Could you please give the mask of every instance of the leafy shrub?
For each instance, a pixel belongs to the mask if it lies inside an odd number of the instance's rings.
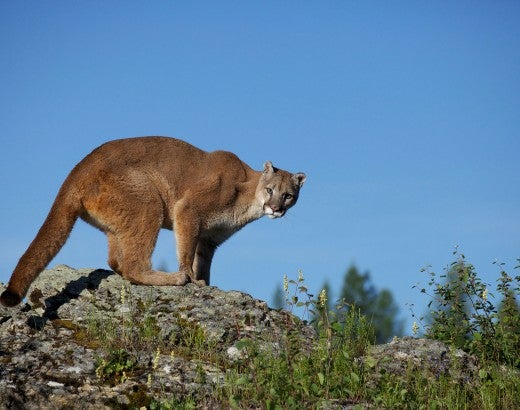
[[[436,274],[428,268],[423,269],[430,275],[429,285],[430,291],[422,287],[421,292],[429,295],[432,299],[428,305],[430,309],[429,321],[424,325],[426,337],[446,342],[477,356],[486,362],[502,363],[515,367],[520,367],[520,311],[517,301],[517,297],[520,293],[520,276],[511,277],[504,269],[504,264],[494,263],[499,267],[500,271],[498,282],[496,289],[502,297],[502,303],[498,306],[493,294],[490,290],[490,285],[483,282],[476,272],[474,266],[466,261],[465,256],[456,249],[454,253],[456,260],[446,269],[446,273],[439,276],[442,281],[438,279]]]

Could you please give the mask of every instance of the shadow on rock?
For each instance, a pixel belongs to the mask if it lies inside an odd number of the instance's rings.
[[[53,296],[48,297],[44,299],[45,309],[41,316],[36,315],[30,316],[27,320],[28,326],[36,330],[42,330],[49,319],[52,320],[59,318],[57,313],[60,307],[69,302],[73,299],[77,299],[84,290],[94,290],[98,288],[102,280],[114,274],[112,271],[100,269],[91,271],[88,275],[72,281],[67,284],[60,292]],[[45,296],[40,289],[34,289],[29,296],[29,300],[32,302],[33,306],[41,305],[41,298]]]

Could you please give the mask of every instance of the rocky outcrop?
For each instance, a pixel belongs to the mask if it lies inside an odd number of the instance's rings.
[[[19,308],[0,308],[0,408],[108,408],[146,405],[158,395],[165,400],[190,396],[197,402],[211,404],[213,390],[225,374],[225,360],[233,360],[241,354],[234,344],[245,338],[260,340],[265,339],[270,348],[277,348],[276,341],[284,339],[287,328],[298,326],[303,339],[312,339],[314,330],[293,318],[288,312],[272,310],[263,302],[237,291],[224,292],[214,287],[200,287],[191,284],[181,287],[155,287],[135,286],[110,271],[85,269],[77,270],[59,265],[56,269],[43,271],[29,291],[27,304]],[[167,346],[172,344],[177,347],[175,355]]]
[[[153,287],[135,286],[109,271],[85,269],[77,270],[64,266],[44,271],[30,289],[27,303],[17,308],[0,308],[0,409],[61,409],[139,408],[149,406],[155,398],[173,401],[189,398],[200,407],[219,408],[218,389],[222,385],[228,364],[240,359],[244,353],[236,344],[245,339],[254,340],[263,348],[276,352],[285,342],[288,334],[301,338],[300,345],[311,348],[316,339],[314,329],[287,312],[270,309],[267,304],[241,292],[220,290],[214,287],[198,287],[191,284],[181,287]],[[453,351],[440,342],[404,338],[387,345],[376,346],[365,360],[368,366],[384,373],[403,374],[412,367],[423,368],[434,377],[444,374],[452,374],[460,380],[469,381],[477,372],[475,360],[459,351]]]

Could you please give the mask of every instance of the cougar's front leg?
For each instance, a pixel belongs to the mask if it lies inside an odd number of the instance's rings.
[[[206,285],[210,285],[210,272],[211,264],[217,245],[211,241],[203,239],[200,239],[197,244],[195,256],[193,266],[193,271],[198,283]]]
[[[179,266],[179,272],[183,272],[187,274],[192,282],[200,285],[204,285],[204,283],[200,283],[193,270],[193,266],[200,232],[200,220],[195,212],[181,202],[179,202],[174,209],[174,230],[176,239],[177,251],[177,255]]]

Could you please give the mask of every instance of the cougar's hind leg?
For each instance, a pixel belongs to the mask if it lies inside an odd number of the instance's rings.
[[[107,175],[97,188],[96,194],[88,197],[86,207],[89,213],[81,216],[88,222],[99,228],[106,233],[108,241],[108,264],[117,273],[134,284],[149,285],[184,285],[188,280],[187,274],[170,274],[153,270],[151,264],[151,258],[164,217],[162,200],[159,194],[152,185],[143,182],[143,174],[122,174],[113,174]]]
[[[157,239],[161,223],[160,218],[154,218],[154,215],[147,215],[150,217],[145,219],[141,213],[140,218],[127,219],[132,223],[124,231],[117,233],[111,238],[112,233],[109,236],[109,263],[112,269],[134,284],[145,285],[185,285],[189,280],[188,275],[180,272],[170,273],[152,270],[151,258]],[[154,220],[159,222],[154,225]]]
[[[107,234],[108,244],[108,264],[113,271],[118,274],[123,275],[120,269],[119,262],[122,258],[121,251],[117,238],[115,234],[108,232]]]

